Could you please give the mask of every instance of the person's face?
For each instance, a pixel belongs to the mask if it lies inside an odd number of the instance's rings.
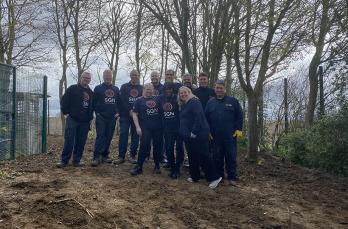
[[[199,86],[203,87],[207,87],[208,85],[208,77],[206,76],[199,76]]]
[[[179,96],[182,101],[187,102],[189,94],[187,90],[180,90],[179,92]]]
[[[103,79],[106,84],[111,84],[112,82],[112,72],[110,71],[105,71],[103,75]]]
[[[173,89],[171,88],[166,88],[164,94],[165,92],[165,96],[167,97],[171,97],[173,94]]]
[[[91,80],[91,75],[89,74],[82,74],[80,80],[80,84],[85,87],[88,86]]]
[[[155,74],[151,75],[151,83],[155,85],[157,85],[159,82],[160,77],[159,74]]]
[[[144,96],[149,97],[153,96],[153,91],[155,90],[151,87],[145,87],[144,90]]]
[[[225,86],[224,86],[220,84],[216,84],[214,89],[215,91],[216,96],[219,98],[220,98],[224,97],[226,90],[225,91]]]
[[[136,83],[139,82],[139,78],[140,76],[138,72],[137,71],[133,71],[133,73],[132,71],[130,75],[131,81],[132,83]]]
[[[184,76],[183,79],[183,85],[189,87],[193,86],[192,85],[192,78],[189,76]]]
[[[171,71],[167,71],[165,74],[165,82],[173,82],[174,80],[174,73]]]

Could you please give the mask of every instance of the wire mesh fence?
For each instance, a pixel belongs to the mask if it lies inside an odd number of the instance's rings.
[[[0,160],[9,159],[14,159],[15,157],[29,155],[44,152],[46,149],[46,127],[47,115],[46,111],[47,93],[47,78],[41,75],[26,73],[22,72],[16,75],[15,67],[0,64],[0,111]]]

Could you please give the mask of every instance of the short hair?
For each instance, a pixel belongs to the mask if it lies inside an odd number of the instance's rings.
[[[225,86],[225,81],[220,79],[219,79],[214,83],[217,85],[221,85]]]
[[[108,69],[107,69],[105,70],[104,70],[103,75],[104,77],[106,73],[109,72],[112,74],[112,70]]]
[[[91,73],[87,70],[86,70],[84,71],[83,71],[80,77],[83,77],[85,75],[90,75],[91,77]]]
[[[175,75],[175,71],[171,69],[168,69],[168,71],[167,69],[165,73],[168,74],[168,73],[174,75]]]
[[[136,74],[137,75],[139,75],[139,73],[137,69],[133,69],[130,73],[130,77],[131,76]]]
[[[208,74],[205,72],[201,72],[200,74],[199,72],[199,77],[203,76],[201,77],[207,77],[208,79]]]
[[[192,75],[189,73],[185,73],[182,77],[182,78],[186,77],[190,77],[192,80]]]
[[[153,75],[157,75],[160,76],[160,73],[159,72],[155,70],[156,71],[152,71],[150,75],[152,78]]]

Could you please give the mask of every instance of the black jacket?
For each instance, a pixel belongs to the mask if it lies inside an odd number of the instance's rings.
[[[64,115],[68,115],[73,119],[76,121],[83,122],[88,122],[92,120],[93,118],[93,104],[92,106],[93,93],[91,89],[89,87],[85,88],[81,87],[78,83],[69,87],[68,87],[61,100],[61,111]]]

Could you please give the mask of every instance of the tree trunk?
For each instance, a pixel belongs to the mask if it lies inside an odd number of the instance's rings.
[[[253,162],[257,161],[258,150],[259,140],[257,124],[257,97],[253,94],[249,94],[251,95],[248,95],[248,142],[248,156],[250,161]]]
[[[232,59],[228,57],[226,57],[227,61],[226,59],[226,83],[225,81],[226,87],[226,94],[230,96],[232,93],[231,94],[232,84]]]
[[[263,97],[264,93],[263,92],[263,87],[261,90],[261,94],[259,95],[258,102],[258,120],[259,138],[260,146],[263,146],[264,142],[264,101]]]
[[[316,50],[310,64],[308,76],[309,78],[309,95],[307,107],[305,117],[305,127],[308,128],[312,126],[313,124],[316,105],[318,92],[318,77],[317,70],[320,63],[321,57],[324,47],[326,34],[328,33],[329,27],[329,19],[328,15],[329,7],[329,0],[322,0],[322,16],[320,24],[320,30],[317,43],[315,41],[315,46]]]
[[[136,68],[140,74],[140,47],[141,29],[142,11],[143,6],[140,0],[139,2],[139,9],[137,13],[137,18],[136,35],[136,47],[135,54]]]

